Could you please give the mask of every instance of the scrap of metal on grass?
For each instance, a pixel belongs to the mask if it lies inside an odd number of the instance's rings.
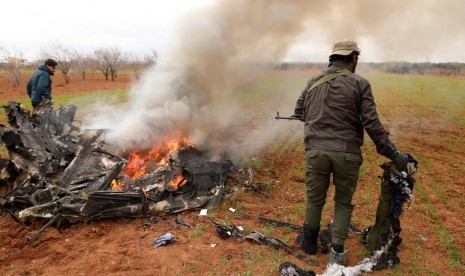
[[[276,249],[282,249],[286,251],[290,254],[304,262],[310,265],[314,266],[318,266],[320,264],[315,260],[311,259],[307,256],[298,252],[290,247],[280,240],[274,237],[265,235],[262,234],[257,231],[253,231],[253,233],[245,237],[247,239],[252,240],[258,243],[265,245],[270,246]]]
[[[255,192],[256,192],[263,197],[268,199],[272,199],[272,197],[263,192],[264,186],[267,186],[267,184],[263,182],[258,182],[256,185],[253,181],[253,178],[255,173],[253,169],[249,168],[245,170],[242,169],[238,171],[242,172],[245,176],[245,177],[244,181],[242,181],[233,175],[232,174],[228,175],[228,177],[234,180],[239,185],[249,189]]]
[[[289,262],[283,262],[279,267],[280,276],[312,276],[316,275],[315,272],[311,271],[312,270],[305,271],[294,264]]]
[[[176,224],[190,228],[192,228],[194,227],[190,224],[182,220],[181,213],[179,213],[176,215],[175,222]]]
[[[168,232],[168,233],[165,234],[155,239],[153,243],[152,247],[155,248],[162,246],[165,246],[169,244],[174,242],[176,239],[176,237],[172,234]]]

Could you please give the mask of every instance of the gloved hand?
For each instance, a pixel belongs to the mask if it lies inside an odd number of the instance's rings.
[[[295,114],[291,115],[291,118],[295,118],[303,122],[305,121],[304,118],[303,114]]]
[[[397,149],[397,148],[388,137],[386,140],[376,145],[377,152],[390,159],[396,166],[400,171],[407,171],[408,156],[407,156]]]
[[[408,158],[406,155],[399,151],[396,151],[393,155],[391,160],[400,171],[407,171],[407,168]]]

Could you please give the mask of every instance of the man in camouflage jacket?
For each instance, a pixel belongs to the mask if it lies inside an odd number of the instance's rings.
[[[304,233],[298,237],[297,241],[304,251],[309,254],[316,254],[322,210],[325,204],[331,177],[335,186],[335,193],[334,197],[335,205],[332,229],[332,244],[329,257],[330,263],[344,264],[346,259],[346,251],[343,245],[348,236],[348,231],[353,208],[352,200],[359,175],[359,170],[362,163],[361,147],[365,130],[375,144],[378,152],[390,159],[401,168],[406,167],[407,157],[400,152],[390,140],[387,132],[379,120],[370,84],[367,80],[355,73],[360,51],[355,41],[343,40],[334,44],[332,53],[329,58],[328,70],[310,79],[306,87],[298,98],[293,116],[301,119],[304,123],[304,140],[305,146],[307,198],[306,215],[304,226]]]

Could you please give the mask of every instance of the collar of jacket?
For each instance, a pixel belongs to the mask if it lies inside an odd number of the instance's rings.
[[[43,65],[40,65],[38,69],[44,71],[45,71],[50,75],[51,75],[51,71],[50,70],[46,65],[42,64]]]
[[[326,72],[328,73],[332,73],[345,68],[350,70],[349,65],[348,63],[340,60],[338,60],[333,62],[327,67],[329,67]]]

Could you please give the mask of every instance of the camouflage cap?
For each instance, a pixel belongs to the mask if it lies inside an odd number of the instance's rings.
[[[360,47],[359,49],[356,42],[355,41],[347,40],[342,40],[337,42],[333,45],[333,46],[331,55],[341,55],[345,56],[350,54],[354,51],[358,52],[359,54],[361,51]]]

